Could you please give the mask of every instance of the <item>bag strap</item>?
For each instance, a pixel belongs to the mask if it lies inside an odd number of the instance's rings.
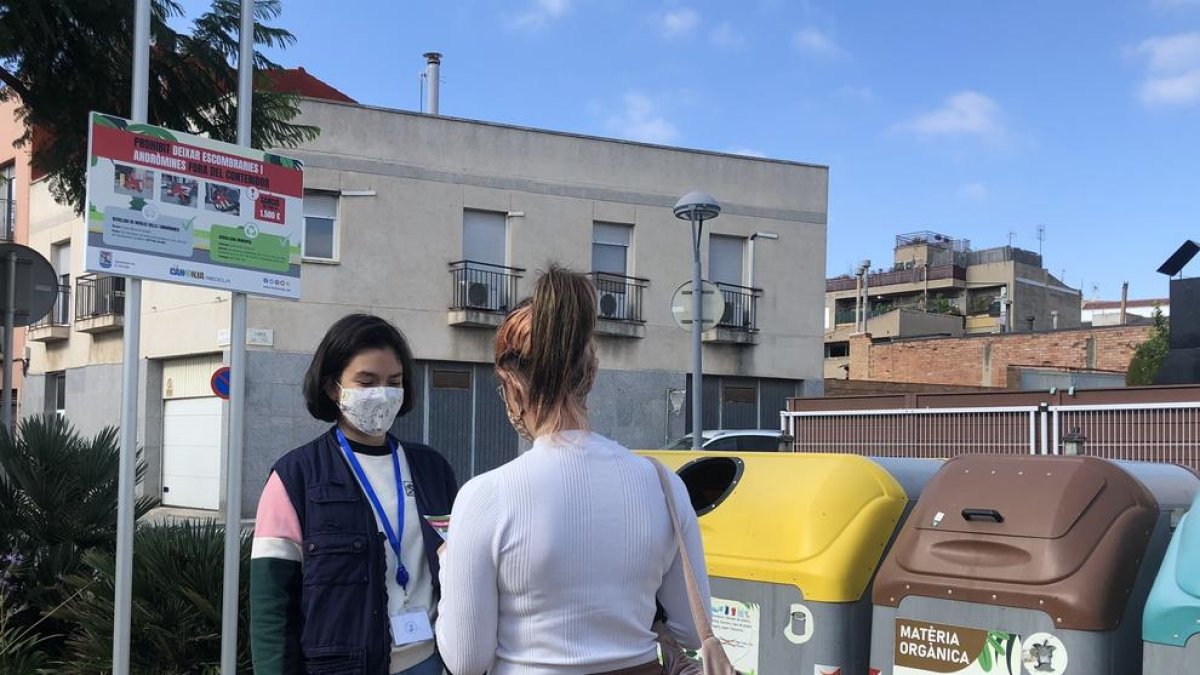
[[[662,463],[653,458],[647,458],[655,467],[666,501],[667,508],[683,567],[688,597],[694,624],[697,629],[701,642],[714,637],[710,620],[711,608],[703,606],[700,599],[694,571],[685,545],[683,540],[682,533],[666,468]]]

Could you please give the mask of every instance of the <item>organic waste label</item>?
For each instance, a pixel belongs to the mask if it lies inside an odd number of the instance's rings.
[[[926,622],[897,619],[895,625],[894,675],[925,675],[940,674],[973,675],[1021,675],[1021,660],[1020,639],[1018,635],[1002,631],[978,629]]]

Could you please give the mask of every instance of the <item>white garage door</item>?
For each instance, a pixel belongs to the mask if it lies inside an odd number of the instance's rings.
[[[215,397],[204,397],[168,400],[164,401],[163,470],[163,504],[169,506],[218,510],[220,484],[222,401]]]

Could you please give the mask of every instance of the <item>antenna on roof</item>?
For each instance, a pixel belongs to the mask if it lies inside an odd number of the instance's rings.
[[[1038,224],[1037,227],[1038,253],[1039,257],[1041,257],[1043,252],[1043,243],[1045,239],[1046,233],[1046,228],[1044,224]]]

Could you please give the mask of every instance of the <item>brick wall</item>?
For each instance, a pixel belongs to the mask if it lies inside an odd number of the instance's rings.
[[[1053,368],[1125,372],[1136,348],[1148,338],[1149,326],[1114,326],[1085,328],[1042,333],[1017,333],[970,336],[966,337],[877,341],[865,334],[850,338],[850,379],[994,387],[1017,386],[1009,381],[1010,367]]]

